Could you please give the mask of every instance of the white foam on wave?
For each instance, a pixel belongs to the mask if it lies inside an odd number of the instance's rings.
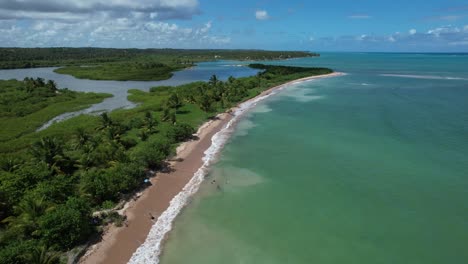
[[[468,78],[456,77],[439,76],[433,75],[414,75],[396,74],[380,74],[380,76],[392,77],[409,78],[419,79],[438,80],[468,80]]]
[[[243,103],[238,106],[233,113],[234,117],[218,132],[211,138],[212,144],[204,153],[203,164],[197,171],[192,178],[186,185],[181,192],[176,195],[171,201],[169,206],[159,217],[156,222],[152,227],[145,241],[136,251],[132,256],[128,263],[131,264],[138,264],[159,263],[159,258],[162,248],[162,243],[166,234],[171,230],[173,221],[186,204],[191,196],[197,192],[211,164],[215,161],[222,148],[229,138],[233,131],[234,126],[239,119],[249,110],[253,108],[257,103],[275,94],[282,89],[298,82],[288,84],[284,85],[273,91],[268,94],[264,95]]]

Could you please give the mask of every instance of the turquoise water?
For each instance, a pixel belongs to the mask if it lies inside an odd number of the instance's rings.
[[[170,233],[161,258],[162,264],[191,263],[195,264],[274,263],[468,263],[468,56],[417,54],[349,54],[329,53],[321,57],[283,61],[277,63],[304,66],[327,66],[349,74],[345,76],[302,83],[288,88],[261,103],[242,120],[221,154],[220,159],[189,204],[176,219],[174,228]]]

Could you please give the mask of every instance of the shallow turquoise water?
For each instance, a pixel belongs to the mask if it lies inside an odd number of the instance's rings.
[[[162,264],[189,263],[199,264],[224,263],[468,263],[468,110],[468,56],[411,54],[350,54],[328,53],[321,57],[284,61],[277,63],[306,66],[325,66],[346,72],[347,76],[313,81],[290,87],[259,105],[243,119],[199,192],[176,220],[174,229],[170,234],[161,258]]]

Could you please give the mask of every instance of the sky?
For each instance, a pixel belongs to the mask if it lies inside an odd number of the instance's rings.
[[[394,0],[390,1],[364,0],[345,1],[329,0],[316,1],[294,0],[283,1],[267,0],[239,0],[235,1],[219,0],[0,0],[0,47],[89,47],[142,48],[211,48],[328,51],[372,51],[395,52],[468,52],[468,1],[448,0]]]

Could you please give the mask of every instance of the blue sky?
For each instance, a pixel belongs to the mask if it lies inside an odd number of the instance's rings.
[[[0,46],[17,46],[24,47],[47,46],[77,46],[159,48],[245,48],[287,50],[335,51],[391,51],[468,52],[468,1],[444,0],[342,1],[331,0],[321,1],[290,0],[286,1],[262,0],[254,1],[196,0],[9,0],[0,0]]]

